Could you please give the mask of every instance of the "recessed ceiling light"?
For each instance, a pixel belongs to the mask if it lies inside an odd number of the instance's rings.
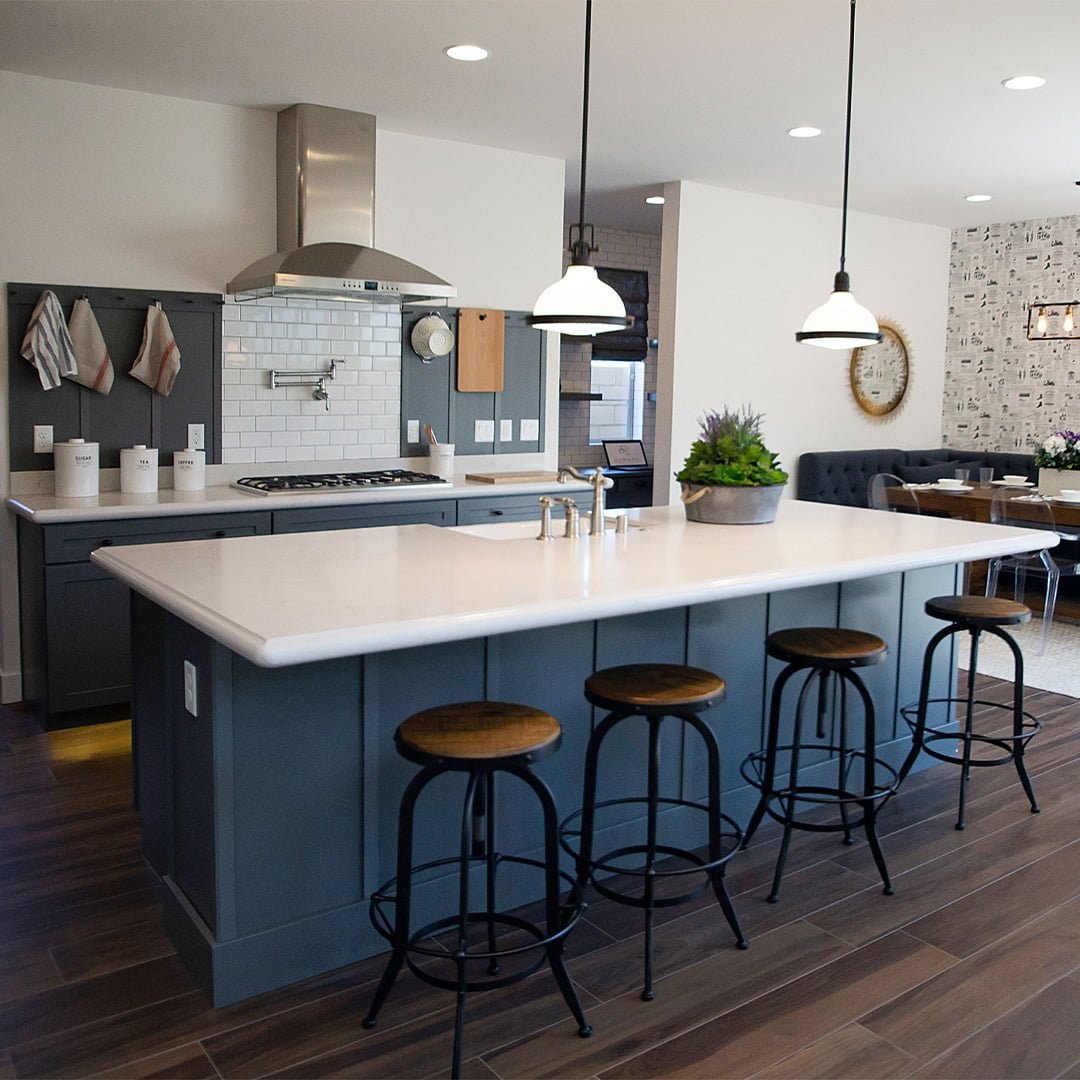
[[[1029,90],[1041,87],[1045,84],[1046,80],[1041,76],[1027,74],[1029,75],[1018,75],[1004,79],[1001,86],[1011,90]]]
[[[459,44],[446,47],[443,51],[448,57],[455,60],[466,62],[476,62],[484,60],[489,57],[489,51],[481,46],[469,44]]]
[[[991,201],[992,196],[988,194],[972,194],[965,197],[967,202],[977,203]]]
[[[645,203],[651,205],[663,205],[665,202],[665,197],[661,195],[653,195],[645,198]]]
[[[822,135],[822,130],[816,127],[810,126],[800,126],[788,129],[787,134],[794,138],[812,138]]]

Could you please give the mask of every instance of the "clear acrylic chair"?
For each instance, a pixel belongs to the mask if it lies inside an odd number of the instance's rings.
[[[1055,557],[1053,550],[1044,548],[1040,551],[997,557],[989,560],[985,594],[995,597],[1000,570],[1005,569],[1014,572],[1014,600],[1023,601],[1028,572],[1046,576],[1046,588],[1043,607],[1043,623],[1037,655],[1043,655],[1049,639],[1060,577],[1080,575],[1080,562]],[[1016,527],[1037,529],[1053,532],[1063,540],[1080,540],[1080,532],[1062,529],[1055,521],[1052,502],[1040,496],[1013,497],[1006,491],[995,492],[991,505],[990,515],[992,523]]]
[[[889,494],[894,489],[904,490],[906,484],[900,477],[889,473],[878,473],[869,478],[867,490],[867,504],[872,509],[892,512],[920,514],[918,492],[910,487],[905,491],[902,498]]]

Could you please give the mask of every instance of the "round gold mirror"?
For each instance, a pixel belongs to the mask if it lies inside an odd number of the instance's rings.
[[[901,327],[880,317],[878,321],[883,337],[882,342],[852,350],[850,360],[850,386],[856,402],[865,413],[879,417],[895,411],[903,400],[909,381],[909,346]]]

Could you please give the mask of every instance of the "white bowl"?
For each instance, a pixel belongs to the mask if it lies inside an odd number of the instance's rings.
[[[1007,474],[1002,478],[1009,484],[1023,485],[1027,483],[1027,475]]]
[[[1080,499],[1080,489],[1062,489],[1059,494],[1064,498],[1072,500]]]
[[[937,481],[937,485],[940,487],[951,488],[958,488],[964,486],[962,481],[955,478],[942,478]]]

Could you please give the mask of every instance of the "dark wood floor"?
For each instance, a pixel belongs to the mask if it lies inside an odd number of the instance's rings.
[[[1033,690],[1028,705],[1045,723],[1029,754],[1043,813],[1031,816],[1010,768],[977,773],[967,831],[953,830],[956,771],[945,765],[913,776],[880,819],[897,895],[883,897],[864,843],[845,849],[832,837],[797,836],[780,904],[763,902],[776,842],[764,839],[730,864],[728,880],[753,948],[737,952],[718,910],[703,900],[662,914],[656,942],[658,998],[650,1005],[639,1000],[640,922],[632,911],[597,901],[572,937],[570,966],[596,1034],[580,1040],[548,975],[472,999],[466,1031],[468,1077],[515,1077],[1080,1077],[1080,702]],[[225,1009],[211,1009],[159,929],[160,891],[139,853],[137,818],[130,808],[129,731],[125,722],[42,735],[25,714],[2,709],[0,726],[0,1076],[225,1077],[427,1077],[447,1074],[453,1013],[447,995],[403,975],[373,1033],[359,1025],[382,963],[376,958]],[[1004,685],[980,679],[982,697],[1003,698]]]

